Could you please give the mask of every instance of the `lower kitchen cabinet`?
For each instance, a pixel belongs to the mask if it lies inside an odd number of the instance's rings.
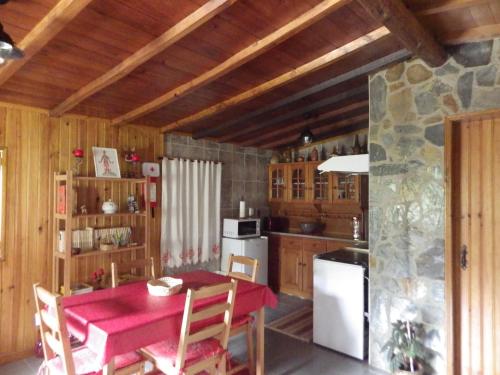
[[[300,237],[296,236],[290,237],[272,234],[270,238],[270,257],[272,258],[279,254],[279,259],[270,260],[269,273],[270,285],[273,290],[308,299],[312,299],[313,293],[313,259],[315,255],[329,251],[335,251],[350,244],[349,243],[340,241],[332,240],[313,239],[305,237]],[[279,285],[275,284],[279,281]]]
[[[294,294],[295,295],[300,294],[302,283],[302,249],[282,248],[280,251],[280,291],[290,294]]]

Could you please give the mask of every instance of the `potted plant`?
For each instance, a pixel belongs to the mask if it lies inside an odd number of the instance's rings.
[[[421,340],[421,338],[425,333],[422,325],[414,322],[399,320],[392,324],[392,333],[390,338],[380,351],[387,352],[387,357],[390,364],[391,370],[394,375],[423,375],[426,363],[426,359],[433,355],[433,351],[425,346]]]

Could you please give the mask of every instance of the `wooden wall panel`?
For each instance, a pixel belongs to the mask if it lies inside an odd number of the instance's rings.
[[[83,117],[50,118],[47,112],[30,108],[5,104],[0,104],[0,146],[8,147],[6,223],[6,259],[0,265],[0,363],[6,362],[32,354],[36,334],[33,323],[34,306],[31,285],[37,281],[50,288],[51,283],[53,188],[52,178],[55,172],[66,171],[72,160],[71,151],[76,147],[84,148],[85,152],[82,174],[94,175],[94,166],[91,151],[92,146],[116,147],[119,152],[134,146],[144,161],[154,161],[163,154],[163,138],[156,129],[137,126],[112,128],[107,120]],[[75,279],[86,280],[96,268],[103,266],[107,270],[112,259],[120,259],[120,254],[112,258],[107,255],[93,259],[84,257],[73,264]],[[151,255],[155,257],[159,269],[159,217],[158,210],[150,228]],[[127,189],[120,189],[110,182],[106,188],[113,199],[122,201],[128,194]],[[88,222],[81,225],[118,225],[121,219],[110,219],[106,222]],[[104,191],[87,190],[87,201],[94,201],[97,194],[104,196]],[[121,170],[125,172],[125,166],[121,164]]]

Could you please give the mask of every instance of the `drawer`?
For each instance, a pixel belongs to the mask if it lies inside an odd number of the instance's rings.
[[[325,240],[316,239],[304,238],[303,241],[303,249],[306,250],[317,252],[325,252],[327,249],[327,241]]]
[[[299,237],[291,237],[283,236],[282,239],[281,243],[283,248],[294,249],[302,249],[303,241],[303,239]]]
[[[335,251],[350,245],[350,243],[346,242],[330,240],[328,241],[327,242],[327,251]]]

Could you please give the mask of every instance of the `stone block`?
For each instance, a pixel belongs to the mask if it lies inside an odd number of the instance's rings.
[[[443,124],[440,124],[436,125],[430,126],[425,129],[425,139],[426,139],[433,144],[437,146],[444,146],[444,128]]]
[[[369,148],[370,162],[374,162],[383,161],[387,159],[386,152],[384,148],[380,145],[375,143],[370,143]]]
[[[431,92],[427,91],[419,93],[415,96],[415,100],[417,111],[419,115],[428,115],[433,113],[439,109],[439,103],[436,95]]]
[[[495,82],[498,70],[496,66],[492,65],[479,69],[476,73],[476,80],[478,85],[481,86],[490,87],[496,84],[495,83]]]
[[[453,57],[457,63],[465,67],[474,67],[486,65],[490,63],[491,61],[493,42],[492,40],[488,41],[463,44],[452,47],[450,51]]]
[[[407,69],[406,74],[409,83],[411,84],[415,84],[423,82],[431,78],[432,76],[432,72],[427,68],[423,65],[419,63],[416,64],[411,66]]]
[[[370,81],[369,95],[370,97],[370,118],[372,122],[377,122],[381,121],[384,117],[386,113],[387,86],[382,76],[378,75]]]
[[[463,109],[467,109],[471,106],[472,92],[473,76],[473,72],[467,72],[460,76],[457,83],[457,92],[461,102]]]
[[[385,77],[387,81],[392,82],[396,81],[400,79],[404,71],[405,65],[404,63],[399,63],[386,70],[386,72]]]

